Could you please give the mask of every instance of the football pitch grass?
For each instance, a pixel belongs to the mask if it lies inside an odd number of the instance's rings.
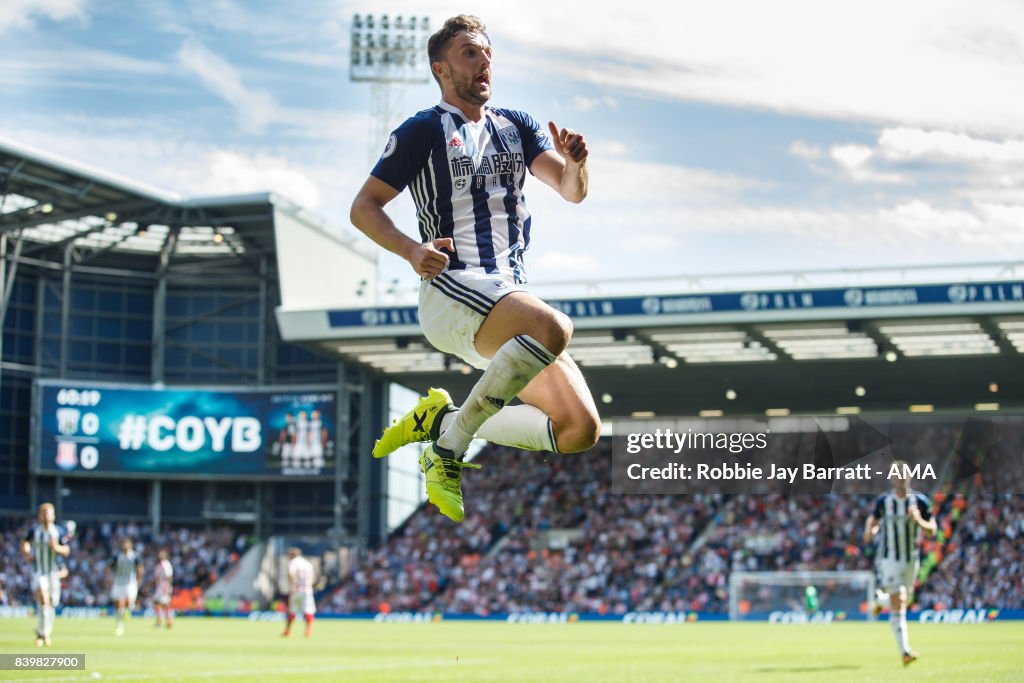
[[[33,643],[33,619],[0,619],[0,652],[51,655],[85,653],[86,671],[0,672],[0,680],[87,681],[239,681],[500,683],[555,682],[559,683],[713,681],[1001,681],[1020,680],[1024,662],[1024,622],[993,622],[971,625],[911,624],[911,643],[922,658],[905,669],[900,662],[888,624],[774,625],[763,623],[694,623],[669,625],[605,623],[513,624],[498,622],[455,622],[401,624],[346,620],[317,620],[313,637],[307,640],[298,620],[289,639],[280,638],[282,623],[238,619],[180,618],[171,631],[155,629],[150,619],[132,619],[123,638],[113,636],[113,619],[96,620],[57,619],[53,647],[37,649]]]

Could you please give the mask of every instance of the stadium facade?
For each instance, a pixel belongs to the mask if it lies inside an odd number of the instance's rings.
[[[26,513],[40,501],[55,501],[61,519],[148,519],[153,523],[204,524],[228,522],[264,534],[332,533],[341,542],[378,537],[384,527],[384,472],[377,462],[351,455],[368,451],[369,428],[383,422],[385,379],[280,339],[273,310],[284,300],[278,254],[292,254],[295,267],[314,267],[323,294],[374,278],[375,263],[359,249],[332,236],[300,208],[273,194],[185,199],[8,141],[0,141],[0,280],[3,284],[2,365],[0,369],[0,511]],[[152,400],[184,386],[200,393],[183,399],[182,411],[204,397],[248,399],[254,390],[280,395],[299,395],[309,387],[328,392],[336,409],[324,421],[332,426],[333,467],[289,474],[224,464],[219,476],[209,476],[204,466],[176,469],[159,465],[130,469],[88,466],[90,432],[100,438],[118,416],[110,412],[115,391],[133,391]],[[179,423],[178,434],[166,428],[147,430],[159,449],[168,436],[197,438]],[[65,437],[63,445],[39,436],[56,430]],[[146,410],[128,395],[117,394],[129,402],[123,410]],[[340,257],[346,267],[333,270],[323,259]],[[227,429],[230,412],[210,432]],[[299,232],[307,238],[300,246],[290,238]],[[44,399],[60,405],[42,412]],[[103,406],[87,405],[100,395]]]

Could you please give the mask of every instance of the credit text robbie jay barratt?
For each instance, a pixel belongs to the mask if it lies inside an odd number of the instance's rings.
[[[769,462],[770,468],[767,473],[760,467],[756,467],[748,463],[713,465],[703,463],[695,465],[686,465],[679,463],[670,463],[660,467],[645,467],[634,462],[625,469],[629,479],[676,480],[780,480],[794,483],[799,475],[805,480],[853,479],[862,480],[872,479],[871,465],[866,464],[844,467],[818,467],[812,464],[790,467],[778,466]],[[883,472],[876,470],[877,474],[884,476]]]

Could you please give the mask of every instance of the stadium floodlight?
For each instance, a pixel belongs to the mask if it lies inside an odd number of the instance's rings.
[[[426,48],[430,33],[428,17],[404,17],[400,15],[392,17],[388,14],[355,14],[352,19],[351,39],[350,79],[354,82],[426,83],[429,79],[429,70],[426,63]]]
[[[350,81],[371,83],[370,120],[368,159],[372,166],[383,149],[386,137],[395,126],[401,113],[400,93],[395,88],[404,84],[424,84],[430,81],[430,71],[427,62],[427,44],[430,34],[429,17],[384,14],[354,14],[351,25]]]

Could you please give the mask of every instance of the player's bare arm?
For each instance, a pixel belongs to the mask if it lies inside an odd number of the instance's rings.
[[[548,122],[549,130],[555,151],[547,151],[539,155],[530,167],[535,176],[554,189],[565,199],[573,203],[580,203],[587,195],[589,178],[586,163],[589,152],[584,136],[568,128],[559,129],[554,122]]]
[[[424,244],[414,240],[397,228],[384,210],[384,206],[396,197],[399,193],[386,183],[372,176],[367,180],[354,199],[350,211],[350,219],[353,224],[377,244],[408,261],[416,273],[424,278],[430,279],[443,272],[447,266],[449,258],[444,250],[454,251],[454,242],[449,238],[440,238]]]
[[[863,536],[863,542],[866,544],[870,543],[878,534],[880,530],[880,525],[878,520],[873,516],[869,516],[866,521]]]
[[[24,560],[27,561],[31,561],[32,557],[31,544],[29,541],[23,541],[21,548],[21,552]]]
[[[909,508],[908,514],[912,521],[916,524],[929,536],[934,536],[937,532],[937,523],[934,517],[928,520],[924,520],[919,509],[915,504]]]
[[[52,550],[59,555],[63,557],[67,557],[70,553],[70,546],[62,544],[55,538],[50,538],[49,544]]]

